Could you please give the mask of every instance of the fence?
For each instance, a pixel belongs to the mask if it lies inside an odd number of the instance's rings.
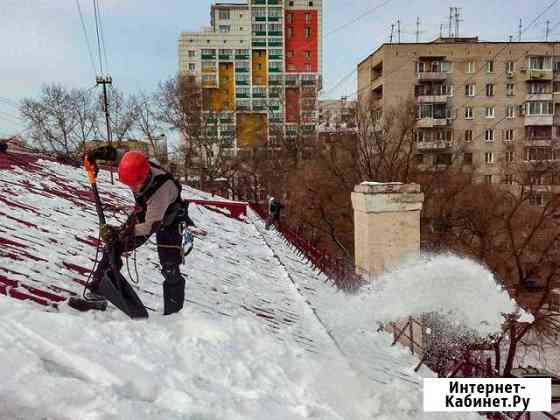
[[[329,255],[326,251],[319,248],[310,241],[303,238],[293,230],[281,223],[276,223],[276,230],[282,235],[285,241],[295,248],[298,253],[304,256],[313,266],[317,270],[323,273],[330,279],[340,288],[346,290],[356,290],[363,282],[363,277],[359,274],[360,270],[351,262],[344,258],[336,258]],[[268,216],[267,212],[260,204],[250,203],[249,206],[261,219],[266,220]]]

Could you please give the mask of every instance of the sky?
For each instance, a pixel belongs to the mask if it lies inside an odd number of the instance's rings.
[[[431,40],[439,34],[441,24],[446,22],[450,6],[462,8],[463,20],[460,31],[461,35],[478,35],[483,40],[504,41],[517,33],[520,17],[526,26],[551,4],[554,5],[523,34],[524,40],[544,40],[546,20],[550,20],[552,31],[551,39],[560,40],[560,0],[452,0],[323,0],[324,14],[323,25],[324,69],[323,98],[338,98],[345,95],[351,96],[357,91],[355,72],[357,64],[389,39],[391,24],[401,20],[401,42],[415,42],[416,20],[420,18],[421,41]],[[20,131],[25,128],[18,116],[17,105],[22,98],[37,96],[43,84],[59,83],[69,87],[90,88],[95,85],[95,75],[99,70],[93,8],[93,0],[0,0],[0,14],[2,21],[0,28],[0,136]],[[173,77],[177,70],[177,41],[181,31],[193,31],[209,24],[211,0],[163,0],[157,3],[152,0],[97,0],[101,6],[103,34],[106,46],[107,62],[103,69],[112,75],[114,87],[130,93],[154,91],[160,81]],[[81,24],[78,3],[82,10],[88,42]]]

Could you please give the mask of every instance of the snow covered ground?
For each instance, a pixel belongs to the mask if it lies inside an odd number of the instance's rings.
[[[390,347],[392,336],[376,332],[376,322],[388,318],[387,305],[401,306],[375,298],[373,291],[350,297],[329,286],[323,276],[317,274],[272,231],[266,231],[253,213],[244,224],[198,206],[191,206],[191,216],[209,235],[195,242],[195,248],[183,269],[187,282],[187,304],[181,313],[163,318],[161,280],[154,244],[141,248],[137,255],[139,296],[151,310],[149,320],[132,321],[113,308],[104,313],[78,313],[61,303],[59,310],[0,296],[0,419],[207,419],[317,419],[326,420],[475,419],[478,414],[423,413],[421,380],[432,373],[423,367],[417,374],[412,369],[419,361],[398,346]],[[97,221],[93,204],[87,200],[87,181],[82,170],[48,161],[38,161],[33,169],[18,167],[0,171],[0,200],[7,205],[0,207],[0,279],[21,282],[13,287],[21,289],[23,284],[66,296],[80,292],[95,256]],[[121,211],[131,204],[131,195],[124,187],[109,184],[107,172],[101,174],[99,182],[104,200]],[[184,197],[209,198],[203,193],[186,189]],[[468,268],[464,270],[464,283],[471,280]],[[129,271],[136,276],[133,262]]]

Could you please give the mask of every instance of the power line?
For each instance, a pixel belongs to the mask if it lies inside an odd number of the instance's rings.
[[[87,47],[89,56],[93,71],[94,75],[96,74],[95,63],[92,52],[89,40],[87,33],[87,31],[83,17],[83,16],[79,0],[76,0],[76,3],[79,14],[82,27]]]
[[[97,0],[93,0],[94,11],[94,15],[96,28],[97,39],[98,51],[98,56],[100,67],[100,73],[103,74],[103,62],[101,50],[101,45],[100,32],[98,19],[98,15]]]
[[[394,0],[385,0],[385,1],[376,6],[372,8],[367,10],[361,14],[350,21],[334,29],[326,34],[325,37],[327,37],[351,25],[360,20],[364,17],[383,7],[388,4]]]
[[[107,73],[109,71],[108,69],[109,65],[107,57],[107,45],[105,41],[103,27],[102,11],[101,6],[101,0],[97,0],[99,23],[103,53],[105,61],[105,65]]]

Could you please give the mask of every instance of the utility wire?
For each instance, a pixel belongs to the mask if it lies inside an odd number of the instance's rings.
[[[103,74],[103,66],[102,51],[100,35],[100,31],[98,19],[98,15],[97,0],[93,0],[94,12],[95,21],[97,38],[98,52],[98,56],[100,67],[100,73]]]
[[[98,15],[99,21],[100,35],[101,33],[101,40],[105,62],[106,71],[109,72],[108,67],[109,69],[109,65],[107,57],[107,45],[105,41],[103,27],[102,11],[101,6],[101,0],[97,0]]]
[[[385,6],[394,0],[385,0],[384,2],[379,4],[372,8],[367,10],[361,14],[350,21],[334,29],[326,34],[325,37],[327,37],[355,23],[365,17],[371,14],[377,10]]]
[[[79,0],[76,0],[76,3],[79,14],[82,27],[87,47],[89,56],[93,71],[94,75],[96,74],[95,61],[93,57],[93,56],[85,24]]]

